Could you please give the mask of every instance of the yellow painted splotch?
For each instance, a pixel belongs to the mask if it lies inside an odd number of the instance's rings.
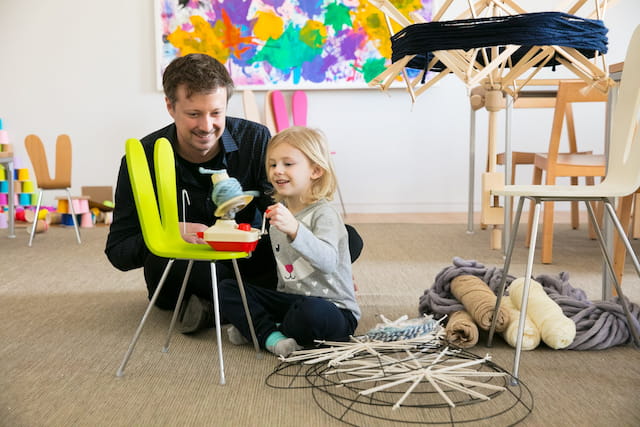
[[[366,33],[368,37],[383,57],[388,58],[391,56],[391,44],[390,40],[391,35],[388,29],[384,14],[377,8],[367,1],[361,1],[355,12],[354,27],[362,28]],[[391,2],[404,16],[409,17],[409,13],[423,9],[420,0],[391,0]],[[391,20],[393,35],[403,27]]]
[[[326,40],[327,36],[327,30],[323,23],[316,21],[310,20],[305,23],[304,27],[300,30],[300,39],[306,44],[312,48],[321,48],[324,44]]]
[[[222,38],[224,31],[222,22],[218,21],[221,25],[210,26],[208,22],[200,16],[191,16],[190,21],[193,26],[193,31],[185,31],[179,28],[167,36],[168,41],[180,51],[181,55],[186,55],[192,53],[205,53],[216,58],[223,63],[227,61],[230,55],[230,50],[223,42]]]
[[[227,61],[231,55],[239,59],[243,53],[249,49],[250,45],[255,44],[252,37],[242,35],[241,29],[234,25],[225,10],[222,10],[222,19],[217,20],[212,27],[203,17],[195,15],[190,17],[190,21],[193,27],[193,31],[188,31],[178,28],[172,33],[168,35],[168,41],[174,46],[180,50],[181,55],[186,55],[192,53],[204,53],[214,57],[223,63]]]
[[[259,11],[256,16],[257,20],[253,29],[254,36],[258,39],[266,41],[270,38],[277,39],[284,33],[284,23],[282,18],[272,13]]]

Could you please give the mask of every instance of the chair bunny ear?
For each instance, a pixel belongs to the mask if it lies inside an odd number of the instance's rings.
[[[293,122],[295,126],[307,126],[307,97],[305,91],[294,91],[292,98],[292,110]]]
[[[258,123],[262,123],[260,116],[256,99],[253,91],[248,89],[243,91],[242,95],[243,103],[243,107],[245,118]]]
[[[275,90],[268,93],[265,102],[266,109],[270,106],[270,112],[266,112],[265,117],[268,123],[270,113],[272,114],[276,132],[279,132],[291,126],[289,118],[289,114],[284,96],[281,91]],[[298,126],[307,126],[307,97],[305,91],[295,91],[292,96],[292,100],[291,113],[293,121],[293,125]]]
[[[274,114],[271,100],[271,96],[274,91],[269,91],[265,94],[264,105],[264,114],[265,120],[264,124],[267,126],[272,136],[277,132],[276,129]]]
[[[274,116],[276,131],[279,132],[291,126],[290,125],[287,108],[283,94],[279,90],[274,90],[271,94],[271,104]]]

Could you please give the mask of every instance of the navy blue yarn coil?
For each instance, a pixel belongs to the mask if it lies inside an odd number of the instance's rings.
[[[392,63],[397,61],[408,55],[418,55],[407,64],[407,68],[423,70],[433,58],[432,51],[460,49],[466,50],[484,47],[499,47],[502,51],[506,45],[517,45],[521,46],[511,57],[514,64],[518,61],[534,46],[544,46],[555,45],[563,47],[575,48],[588,58],[593,58],[597,52],[604,54],[608,51],[607,29],[602,21],[583,18],[560,12],[541,12],[497,17],[482,18],[414,24],[406,27],[391,37],[392,49]],[[440,61],[428,71],[441,71],[446,67]],[[479,52],[476,60],[484,66],[484,59]],[[545,65],[552,66],[559,64],[554,58]]]

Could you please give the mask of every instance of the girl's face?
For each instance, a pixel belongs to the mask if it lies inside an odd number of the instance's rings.
[[[303,198],[309,194],[313,181],[321,176],[323,172],[321,168],[311,162],[307,156],[298,149],[287,143],[281,143],[269,150],[268,165],[268,178],[276,191],[287,200],[298,199]]]

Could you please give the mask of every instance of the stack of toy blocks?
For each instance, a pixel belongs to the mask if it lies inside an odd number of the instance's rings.
[[[57,207],[57,211],[61,216],[61,224],[71,226],[73,226],[73,221],[72,212],[76,213],[76,219],[79,226],[84,228],[93,227],[93,223],[92,214],[89,208],[88,197],[84,196],[75,196],[77,197],[72,197],[73,211],[70,209],[68,201],[66,198],[59,197],[55,198],[58,202]]]

